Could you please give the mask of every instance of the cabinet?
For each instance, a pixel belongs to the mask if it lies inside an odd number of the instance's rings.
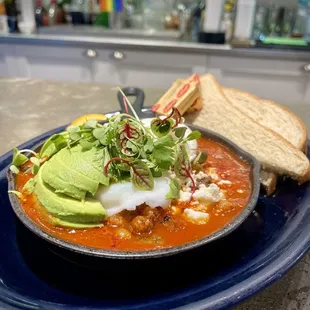
[[[283,60],[248,58],[224,57],[210,56],[207,63],[209,72],[214,74],[220,83],[225,86],[244,90],[263,98],[285,102],[300,102],[304,101],[304,97],[308,87],[308,74],[304,71],[305,62],[289,60]]]
[[[83,48],[51,46],[15,45],[15,59],[20,71],[20,76],[25,77],[42,79],[59,80],[71,81],[90,82],[92,81],[92,64],[91,60],[84,56],[85,50]]]
[[[229,55],[229,51],[220,55],[215,51],[211,50],[204,52],[185,52],[181,50],[165,51],[163,47],[159,49],[144,49],[138,46],[111,47],[111,45],[98,44],[90,44],[63,46],[58,42],[47,45],[25,44],[14,45],[10,44],[0,44],[0,76],[10,76],[69,81],[101,83],[124,86],[133,86],[143,88],[156,88],[167,89],[175,80],[187,77],[194,73],[203,74],[207,72],[212,73],[223,86],[237,88],[254,94],[260,97],[282,102],[310,102],[310,55],[309,62],[296,59],[280,59],[260,58],[258,53],[246,57]]]
[[[0,44],[0,76],[3,77],[13,76],[14,74],[14,68],[16,68],[16,65],[12,64],[12,59],[14,62],[14,56],[12,56],[13,52],[14,52],[14,48],[12,48],[12,46],[4,44]]]
[[[111,83],[119,85],[125,85],[156,88],[168,88],[176,79],[185,78],[196,72],[202,74],[206,72],[206,58],[204,55],[186,54],[162,52],[152,52],[121,49],[113,50],[98,50],[98,57],[95,62],[94,69],[94,81],[97,82]]]
[[[181,78],[185,78],[196,72],[202,74],[206,72],[206,57],[202,55],[159,52],[150,52],[124,49],[86,48],[51,46],[15,45],[14,48],[14,54],[17,76],[57,80],[88,82],[92,82],[142,87],[167,88],[177,79]]]

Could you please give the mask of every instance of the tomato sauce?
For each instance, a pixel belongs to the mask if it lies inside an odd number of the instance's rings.
[[[208,211],[210,218],[206,224],[200,225],[194,224],[186,220],[182,213],[171,215],[169,225],[163,220],[157,222],[150,233],[144,234],[132,234],[130,239],[120,239],[116,233],[118,228],[107,225],[99,228],[92,228],[79,230],[57,227],[51,224],[49,215],[37,200],[34,194],[25,196],[20,202],[27,215],[46,232],[61,239],[68,241],[72,243],[94,248],[123,251],[138,251],[171,247],[176,246],[197,240],[210,234],[217,231],[230,222],[243,210],[250,198],[252,187],[250,176],[251,170],[248,164],[239,159],[236,155],[227,148],[212,140],[204,138],[200,138],[198,142],[199,148],[208,153],[208,159],[204,167],[207,172],[213,169],[215,170],[219,179],[213,181],[224,191],[225,201],[212,204]],[[21,191],[24,185],[32,176],[30,173],[19,173],[17,176],[17,190]],[[176,204],[176,207],[181,209],[186,207],[186,202]],[[166,214],[170,212],[169,208],[165,210],[160,210],[164,220]]]

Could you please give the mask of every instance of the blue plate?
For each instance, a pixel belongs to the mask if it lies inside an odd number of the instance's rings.
[[[310,183],[300,186],[289,180],[281,182],[274,197],[268,198],[261,196],[254,213],[235,231],[222,239],[193,251],[184,256],[171,257],[169,264],[153,260],[140,271],[120,270],[108,268],[102,271],[92,271],[71,263],[56,254],[29,231],[16,219],[8,199],[7,188],[6,171],[11,161],[11,151],[0,158],[0,306],[22,309],[126,309],[167,309],[183,306],[189,309],[221,309],[233,306],[256,293],[284,275],[310,248]],[[63,127],[40,136],[20,146],[22,148],[30,148],[52,134],[61,131]]]

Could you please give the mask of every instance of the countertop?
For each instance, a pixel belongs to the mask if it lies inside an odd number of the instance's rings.
[[[0,79],[0,155],[8,151],[14,147],[44,132],[59,126],[69,123],[78,116],[89,113],[104,113],[118,109],[118,104],[116,98],[116,86],[112,85],[65,83],[37,80],[23,79]],[[235,310],[310,310],[310,252],[290,271],[280,280],[251,299],[236,307]],[[284,104],[300,117],[310,129],[310,111],[309,106],[297,103]],[[146,89],[146,106],[150,106],[162,94],[163,90]]]
[[[218,55],[237,57],[266,58],[273,59],[285,59],[305,61],[310,61],[310,55],[309,51],[298,51],[293,48],[278,49],[270,48],[234,48],[229,45],[205,44],[198,43],[184,42],[178,40],[154,39],[154,35],[144,36],[142,38],[136,37],[126,37],[122,35],[105,35],[104,30],[101,35],[95,35],[91,31],[89,34],[74,32],[69,35],[59,30],[59,34],[51,33],[41,33],[28,35],[22,34],[0,34],[0,44],[36,45],[53,46],[81,47],[86,48],[112,48],[141,49],[145,51],[157,51],[185,53],[195,53],[213,55]]]

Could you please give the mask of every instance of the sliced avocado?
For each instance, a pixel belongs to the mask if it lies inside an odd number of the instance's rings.
[[[49,162],[50,164],[50,172],[55,176],[56,176],[64,181],[64,182],[76,187],[84,191],[90,192],[93,196],[96,193],[99,185],[99,181],[95,181],[84,175],[76,171],[71,169],[62,162],[61,154],[57,153],[54,157],[52,157]],[[58,188],[61,189],[63,188]]]
[[[35,188],[35,193],[37,197],[40,202],[52,216],[62,221],[76,225],[82,224],[97,225],[102,223],[106,216],[106,211],[98,200],[88,198],[84,201],[79,201],[65,195],[55,193],[50,186],[43,181],[42,176],[42,169],[40,169],[37,176],[37,180]]]
[[[84,191],[77,187],[73,185],[71,185],[67,182],[60,178],[51,171],[51,166],[49,161],[42,166],[40,170],[42,170],[41,173],[43,181],[48,184],[55,189],[55,192],[58,193],[64,194],[69,196],[80,200],[84,200],[86,195],[86,191]]]
[[[81,146],[79,145],[78,145],[73,148],[69,149],[73,152],[78,152],[80,157],[85,161],[91,164],[98,172],[102,173],[104,164],[104,156],[103,149],[92,148],[92,149],[87,151],[83,151]]]
[[[54,226],[58,226],[70,228],[75,229],[84,229],[98,227],[102,227],[103,225],[102,223],[96,224],[85,224],[69,222],[61,220],[55,217],[52,218],[52,223]]]
[[[109,179],[105,176],[103,172],[103,168],[99,166],[95,168],[91,163],[94,162],[91,157],[95,157],[97,150],[94,148],[88,151],[75,151],[71,149],[66,148],[61,150],[57,156],[61,157],[62,161],[65,165],[71,169],[76,171],[94,180],[99,182],[100,184],[107,185],[109,184]],[[89,159],[84,155],[86,152],[88,157],[89,155]]]

